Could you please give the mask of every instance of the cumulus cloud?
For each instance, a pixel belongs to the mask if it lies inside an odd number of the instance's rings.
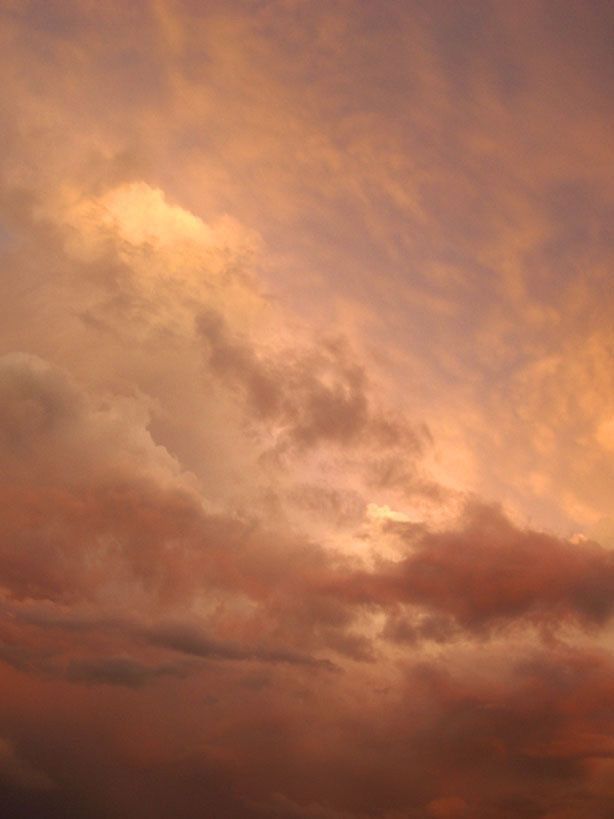
[[[0,441],[0,456],[5,479],[21,483],[66,486],[139,474],[163,482],[165,477],[180,484],[180,467],[164,448],[156,444],[147,430],[147,409],[134,400],[117,396],[99,396],[97,401],[91,401],[64,371],[37,356],[23,353],[11,353],[0,357],[0,419],[2,434]]]
[[[122,399],[97,398],[56,368],[33,356],[11,355],[2,360],[3,416],[10,433],[0,451],[10,484],[4,484],[0,557],[5,616],[1,634],[4,667],[59,697],[77,689],[84,716],[89,713],[88,697],[109,690],[135,696],[150,690],[162,702],[204,685],[197,723],[212,719],[220,744],[194,751],[197,771],[216,771],[229,785],[213,798],[223,814],[239,817],[275,815],[350,817],[478,813],[496,819],[510,811],[529,816],[561,793],[560,783],[592,782],[596,760],[609,760],[613,748],[599,716],[607,707],[609,658],[584,649],[558,648],[554,656],[523,644],[528,627],[536,624],[552,633],[564,623],[606,627],[611,611],[611,553],[593,542],[573,542],[516,526],[492,506],[470,506],[455,527],[434,529],[388,511],[368,537],[396,540],[400,558],[347,556],[289,529],[286,517],[266,520],[211,508],[195,481],[149,433],[147,413],[118,412]],[[177,787],[192,763],[169,763],[156,749],[148,766],[163,766],[167,805],[177,803]],[[504,626],[514,627],[518,642],[503,663],[500,644],[482,641]],[[482,677],[471,670],[476,650],[488,652]],[[505,791],[483,787],[484,773],[495,782],[505,767]],[[572,689],[582,702],[572,720],[564,712]],[[423,646],[447,646],[450,653],[434,661]],[[460,771],[452,793],[444,778],[448,770]],[[102,800],[86,771],[91,799]],[[269,747],[263,738],[271,731],[279,747]],[[394,749],[406,749],[401,769]],[[335,770],[334,780],[322,780],[325,770]],[[412,645],[415,658],[397,652]],[[177,741],[189,728],[180,720]],[[136,763],[117,751],[129,768]],[[365,782],[356,790],[357,770]]]
[[[408,455],[418,452],[428,437],[427,430],[413,431],[402,419],[390,417],[370,406],[370,387],[364,368],[353,360],[342,340],[330,339],[306,350],[292,349],[266,354],[239,338],[233,339],[221,317],[210,311],[197,317],[197,328],[209,346],[209,363],[214,373],[240,391],[248,407],[248,418],[264,420],[280,433],[279,447],[293,445],[303,448],[316,446],[320,441],[349,445],[369,444],[378,449],[403,448]]]
[[[390,606],[399,603],[418,606],[449,618],[449,623],[477,633],[507,623],[524,620],[554,627],[563,625],[571,620],[587,626],[603,626],[611,616],[614,585],[614,562],[612,552],[593,542],[577,543],[539,532],[521,529],[514,525],[496,507],[470,506],[458,528],[448,531],[425,531],[423,527],[396,521],[391,524],[407,545],[408,555],[402,560],[382,566],[378,572],[358,574],[342,582],[338,593],[351,600]],[[420,625],[422,631],[438,622],[431,618]],[[408,636],[414,633],[409,627]]]

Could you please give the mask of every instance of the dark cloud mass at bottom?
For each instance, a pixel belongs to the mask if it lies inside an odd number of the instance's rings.
[[[0,819],[613,819],[614,810],[614,542],[612,534],[614,411],[611,262],[612,7],[602,2],[354,2],[141,0],[137,3],[11,0],[0,5],[0,59],[5,95],[0,121],[6,144],[0,156]]]
[[[11,743],[10,764],[0,765],[3,801],[16,816],[94,815],[266,817],[547,816],[552,804],[560,803],[570,816],[608,816],[607,767],[614,751],[612,657],[585,638],[608,624],[614,581],[611,553],[594,543],[576,544],[515,526],[497,509],[470,505],[454,528],[437,532],[420,525],[390,521],[379,531],[396,542],[402,555],[367,567],[359,556],[342,556],[283,531],[282,523],[207,512],[194,489],[145,478],[148,459],[161,455],[150,439],[120,478],[121,454],[108,451],[88,430],[105,424],[73,382],[38,358],[7,356],[1,364],[4,414],[31,432],[14,436],[2,446],[3,473],[15,482],[2,488],[2,703],[0,715]],[[82,476],[56,468],[70,462],[76,437]],[[562,637],[569,627],[581,637],[575,648]]]

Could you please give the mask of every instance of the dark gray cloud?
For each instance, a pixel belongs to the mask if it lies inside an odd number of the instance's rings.
[[[75,659],[69,662],[65,672],[67,679],[72,681],[94,685],[117,685],[138,688],[163,677],[184,677],[188,671],[185,667],[177,665],[166,665],[152,666],[127,657],[96,657],[92,658]]]

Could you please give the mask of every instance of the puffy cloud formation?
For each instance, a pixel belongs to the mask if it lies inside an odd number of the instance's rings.
[[[601,3],[479,3],[225,2],[6,2],[0,13],[0,60],[8,94],[0,119],[6,145],[0,166],[0,813],[12,819],[168,819],[608,819],[614,814],[614,565],[611,517],[614,396],[610,283],[611,10]]]
[[[450,531],[430,532],[410,524],[392,524],[408,547],[409,554],[401,560],[384,564],[377,572],[361,573],[344,578],[339,591],[350,600],[388,605],[395,603],[425,607],[469,631],[479,631],[505,623],[526,619],[555,627],[574,619],[586,625],[603,625],[614,611],[614,552],[595,543],[565,541],[543,533],[518,529],[497,510],[489,507],[470,508],[459,528]]]

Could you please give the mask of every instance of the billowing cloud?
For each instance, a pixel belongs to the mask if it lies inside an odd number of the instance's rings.
[[[524,619],[554,627],[575,621],[588,625],[604,625],[613,613],[614,587],[614,553],[594,542],[573,542],[562,540],[551,535],[517,528],[496,509],[485,507],[469,507],[459,527],[449,531],[424,531],[423,527],[396,522],[390,524],[407,545],[409,554],[401,560],[385,564],[376,572],[362,573],[344,578],[337,592],[354,602],[377,603],[388,608],[396,603],[413,605],[450,618],[450,623],[473,632]],[[406,636],[414,635],[410,627]]]

